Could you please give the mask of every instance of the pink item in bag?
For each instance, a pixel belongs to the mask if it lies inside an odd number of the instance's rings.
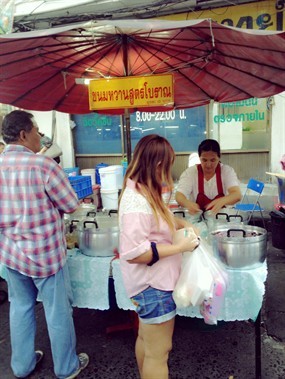
[[[200,312],[203,317],[206,324],[212,325],[216,325],[217,323],[217,318],[219,315],[223,305],[227,286],[225,281],[224,281],[222,277],[215,279],[212,298],[210,297],[204,300],[200,307]]]

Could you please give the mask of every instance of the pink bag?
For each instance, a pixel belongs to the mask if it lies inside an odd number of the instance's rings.
[[[210,252],[210,247],[204,241],[200,245],[200,249],[204,250],[204,254],[207,259],[209,268],[212,274],[213,280],[212,284],[211,295],[207,298],[205,298],[203,302],[200,306],[200,312],[203,317],[206,324],[215,325],[217,324],[217,319],[223,306],[226,292],[228,285],[228,276],[226,271],[219,261]]]

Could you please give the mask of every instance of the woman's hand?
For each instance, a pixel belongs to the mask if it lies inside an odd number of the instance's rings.
[[[206,207],[206,210],[211,210],[211,211],[213,215],[217,214],[225,205],[225,200],[222,196],[222,198],[215,199],[209,203]]]
[[[233,186],[228,189],[228,195],[221,197],[222,198],[215,199],[208,204],[206,208],[206,210],[210,210],[215,214],[219,212],[221,208],[222,208],[227,205],[232,205],[236,203],[241,200],[242,197],[240,189],[238,186]]]
[[[175,221],[175,226],[176,230],[178,230],[184,228],[192,228],[195,234],[198,236],[200,235],[200,231],[199,228],[198,228],[185,219],[184,218],[174,217]]]
[[[190,214],[193,215],[201,211],[200,207],[197,203],[189,201],[187,203],[186,209],[187,208]]]
[[[200,242],[198,237],[197,236],[194,232],[190,233],[187,233],[189,234],[185,237],[180,239],[178,243],[176,244],[179,248],[179,249],[182,253],[188,251],[192,251],[198,246]]]
[[[177,190],[175,198],[178,204],[182,207],[186,208],[189,212],[192,216],[201,210],[198,204],[187,199],[185,195],[178,191]]]

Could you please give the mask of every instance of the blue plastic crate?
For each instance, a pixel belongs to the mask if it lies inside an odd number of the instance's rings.
[[[81,199],[88,196],[93,194],[91,176],[70,176],[68,178],[73,188],[77,195],[78,199]]]

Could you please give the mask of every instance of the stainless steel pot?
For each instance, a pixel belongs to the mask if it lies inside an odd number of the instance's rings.
[[[261,266],[265,260],[267,252],[267,231],[264,229],[259,227],[242,225],[234,225],[232,228],[226,227],[219,228],[211,232],[212,242],[214,253],[223,264],[231,269],[252,269]]]
[[[83,218],[86,218],[87,214],[91,212],[95,214],[96,215],[97,208],[95,204],[94,206],[94,202],[93,198],[85,198],[78,208],[77,207],[76,211],[68,215],[71,220],[77,220],[81,221],[85,219]]]
[[[185,218],[186,220],[187,221],[191,223],[196,223],[201,221],[202,219],[202,211],[200,211],[193,215],[189,213],[188,209],[187,208],[177,207],[179,208],[175,208],[171,209],[171,210],[175,216]]]
[[[247,225],[249,221],[249,213],[244,211],[239,211],[235,209],[231,208],[222,208],[218,213],[214,214],[213,214],[211,210],[205,211],[203,214],[203,218],[207,224],[208,228],[211,230],[215,229],[219,226],[222,226],[229,223],[234,224],[240,224]]]
[[[95,216],[96,216],[96,212],[90,211],[84,216],[78,217],[78,219],[71,219],[69,223],[68,233],[72,234],[73,233],[77,231],[78,226],[81,226],[81,229],[84,222],[89,221],[94,222],[90,224],[86,224],[88,228],[95,228],[94,220],[95,221],[96,221]]]
[[[111,226],[99,227],[96,221],[84,221],[77,226],[78,246],[82,253],[89,256],[100,257],[114,256],[114,249],[117,249],[119,245],[119,230],[118,226]]]
[[[108,228],[116,226],[118,226],[118,214],[117,210],[111,210],[107,213],[101,212],[98,212],[96,215],[96,221],[98,225],[99,228]]]
[[[70,227],[71,221],[68,214],[64,214],[63,219],[64,223],[65,233],[66,234],[70,233]]]

